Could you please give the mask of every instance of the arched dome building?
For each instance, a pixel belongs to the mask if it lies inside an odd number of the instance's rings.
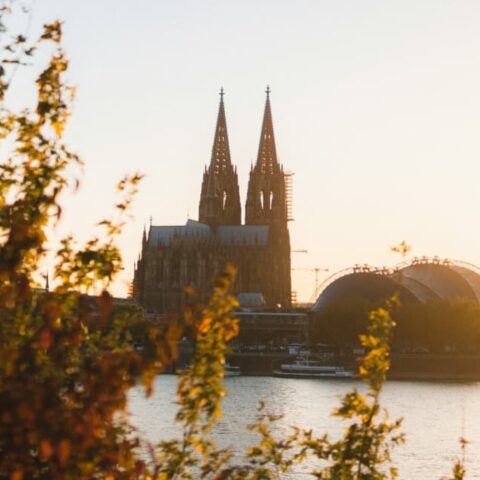
[[[448,260],[441,260],[437,257],[421,257],[400,265],[393,269],[370,267],[366,265],[343,270],[331,276],[321,285],[316,293],[316,301],[313,307],[313,311],[319,311],[333,300],[354,297],[358,297],[371,301],[382,301],[397,291],[404,301],[423,303],[433,299],[467,298],[480,302],[480,269],[473,265],[463,262]]]

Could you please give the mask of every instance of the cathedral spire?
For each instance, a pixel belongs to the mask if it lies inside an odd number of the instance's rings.
[[[258,154],[257,161],[257,166],[263,174],[272,174],[278,167],[278,163],[275,142],[272,116],[270,100],[270,93],[271,91],[269,86],[267,86],[266,93],[266,100],[263,120]]]
[[[283,169],[278,162],[276,150],[270,99],[270,86],[266,88],[266,100],[262,125],[257,161],[251,172],[247,194],[246,211],[246,224],[270,225],[274,223],[286,226],[287,222],[286,195],[285,177]]]
[[[211,158],[210,166],[205,170],[199,208],[199,221],[213,225],[239,225],[241,222],[241,209],[238,182],[238,176],[236,170],[233,166],[231,160],[228,137],[224,101],[224,90],[222,86],[220,93],[220,101]]]
[[[229,147],[226,119],[224,103],[224,96],[225,94],[223,86],[220,91],[220,101],[216,127],[211,159],[210,168],[214,170],[215,173],[226,173],[228,168],[231,164],[230,150]]]

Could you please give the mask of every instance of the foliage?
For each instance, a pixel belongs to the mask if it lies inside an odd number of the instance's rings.
[[[461,437],[459,441],[460,441],[461,450],[462,454],[461,457],[456,459],[453,466],[452,471],[452,476],[449,480],[466,480],[465,456],[466,448],[468,441],[463,437]]]
[[[334,415],[350,423],[347,427],[342,438],[335,441],[326,436],[315,437],[313,432],[293,427],[290,436],[277,438],[272,432],[272,428],[281,417],[265,411],[261,403],[258,420],[250,429],[259,433],[260,440],[257,446],[250,448],[247,452],[245,465],[225,468],[219,478],[226,478],[260,480],[280,479],[308,458],[312,456],[318,460],[318,466],[310,474],[315,478],[327,480],[382,480],[397,478],[397,470],[391,463],[391,453],[393,448],[404,441],[404,435],[400,433],[401,419],[391,422],[386,411],[380,407],[380,395],[389,367],[389,347],[394,324],[390,313],[397,307],[398,301],[394,296],[384,308],[378,308],[370,313],[370,324],[366,335],[361,336],[361,343],[367,351],[359,370],[360,378],[369,385],[365,396],[355,388],[344,396],[340,407],[334,411]]]
[[[465,468],[462,462],[460,461],[455,461],[452,473],[453,475],[452,480],[462,480],[465,478],[466,472]]]
[[[235,274],[234,267],[227,267],[225,273],[217,277],[214,290],[209,303],[206,307],[192,306],[187,310],[186,321],[193,328],[196,348],[194,357],[189,367],[181,373],[178,383],[178,400],[179,408],[175,420],[182,425],[183,432],[182,439],[162,442],[158,446],[156,473],[159,479],[177,479],[210,478],[229,460],[230,452],[217,449],[214,441],[209,439],[207,435],[221,415],[221,401],[225,394],[225,389],[222,383],[224,375],[224,367],[227,344],[238,332],[238,322],[232,315],[233,308],[239,304],[229,293]]]
[[[339,418],[352,422],[346,429],[344,435],[339,441],[333,442],[326,437],[314,439],[311,432],[307,432],[304,444],[309,447],[318,458],[330,464],[313,473],[317,478],[326,479],[359,480],[397,478],[397,469],[391,465],[391,449],[404,441],[403,434],[397,432],[401,424],[401,419],[391,422],[385,409],[382,419],[378,420],[381,410],[379,398],[389,367],[389,347],[394,324],[390,313],[399,302],[394,296],[388,303],[386,308],[379,308],[369,313],[370,323],[367,334],[360,337],[361,344],[367,351],[359,370],[361,379],[369,384],[368,394],[362,395],[356,388],[343,397],[342,404],[333,414]]]
[[[35,275],[45,255],[48,227],[60,218],[61,208],[58,199],[69,183],[68,167],[81,161],[61,140],[70,111],[73,90],[63,79],[69,63],[61,47],[62,25],[58,21],[46,26],[38,41],[28,47],[26,37],[7,38],[2,46],[2,64],[0,80],[0,135],[5,145],[12,145],[11,154],[0,167],[0,478],[21,479],[140,478],[146,465],[135,452],[140,442],[123,416],[117,415],[125,409],[127,392],[140,377],[148,389],[154,376],[166,363],[174,352],[177,338],[175,329],[163,335],[159,328],[145,319],[137,307],[114,307],[112,296],[105,290],[98,299],[85,295],[94,284],[107,287],[121,266],[121,255],[114,241],[127,218],[126,213],[141,177],[137,175],[128,176],[118,184],[120,196],[115,219],[101,221],[104,236],[93,239],[78,249],[71,238],[65,239],[57,253],[56,288],[53,292],[35,290]],[[48,65],[36,76],[37,104],[17,113],[8,108],[6,101],[14,68],[35,55],[38,50],[49,47],[52,51]],[[133,348],[131,338],[132,327],[142,334],[145,354],[139,355]],[[13,2],[3,1],[0,10],[0,22],[4,30]]]
[[[420,346],[426,347],[430,352],[477,352],[480,339],[480,305],[474,300],[463,298],[450,299],[431,300],[423,304],[405,304],[399,309],[397,317],[398,321],[398,328],[395,334],[395,341],[400,347],[410,349]]]
[[[403,240],[397,245],[389,247],[391,251],[398,254],[404,259],[405,259],[410,252],[411,252],[412,248],[405,240]]]
[[[332,300],[319,311],[314,313],[313,320],[311,327],[311,337],[313,342],[319,342],[328,343],[342,347],[352,347],[359,344],[359,335],[367,329],[368,321],[368,312],[375,308],[376,302],[366,300],[359,297],[353,297],[349,298]]]
[[[273,433],[278,416],[260,407],[257,422],[248,428],[260,434],[258,444],[248,449],[244,461],[232,466],[231,452],[218,448],[208,434],[221,416],[221,401],[226,392],[222,382],[228,342],[236,335],[239,327],[231,312],[237,303],[229,293],[236,272],[231,268],[218,278],[208,306],[192,306],[185,314],[185,325],[172,323],[164,332],[133,304],[116,304],[107,289],[121,265],[121,255],[115,242],[124,224],[141,175],[126,176],[117,186],[120,197],[114,218],[98,222],[103,232],[79,248],[71,237],[64,239],[56,253],[55,291],[34,289],[35,277],[45,255],[49,226],[61,217],[60,194],[70,185],[69,166],[82,162],[63,142],[63,135],[70,113],[74,90],[64,80],[69,63],[61,47],[62,25],[57,21],[45,26],[39,40],[30,45],[23,34],[3,40],[0,74],[0,139],[12,145],[12,153],[0,166],[0,479],[166,479],[204,478],[225,479],[280,479],[311,455],[319,461],[312,475],[317,478],[350,480],[395,478],[396,470],[391,465],[391,449],[404,440],[399,430],[401,421],[390,422],[380,406],[380,395],[389,365],[389,346],[394,325],[391,316],[395,301],[371,312],[367,334],[360,339],[367,352],[360,369],[360,378],[369,385],[365,396],[355,389],[345,395],[334,415],[349,423],[342,437],[335,441],[326,436],[316,438],[312,432],[295,427],[287,438]],[[179,376],[177,421],[182,427],[183,437],[153,446],[143,441],[129,424],[125,414],[128,390],[140,380],[150,395],[153,379],[176,354],[176,345],[183,332],[192,331],[197,348],[191,366]],[[6,99],[16,69],[45,47],[52,48],[49,62],[36,78],[37,98],[35,106],[16,112],[7,107]],[[0,0],[0,30],[4,33],[13,1]],[[454,479],[464,478],[463,460],[454,466]],[[87,293],[100,285],[102,295],[92,298]],[[134,341],[143,344],[142,355],[134,349]]]

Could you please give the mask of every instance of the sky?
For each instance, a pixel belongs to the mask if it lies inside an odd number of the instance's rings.
[[[82,241],[90,237],[93,225],[112,211],[114,185],[127,172],[140,171],[146,175],[133,209],[134,217],[119,239],[126,266],[114,288],[116,295],[125,295],[140,247],[143,227],[152,216],[154,225],[183,224],[189,218],[197,219],[203,167],[209,163],[221,85],[225,88],[225,104],[232,160],[238,168],[242,201],[244,206],[250,164],[256,160],[267,83],[270,87],[278,156],[286,169],[294,172],[294,222],[289,223],[293,249],[309,253],[292,253],[292,267],[308,269],[292,271],[293,285],[300,300],[308,301],[316,289],[313,268],[329,268],[320,278],[355,264],[392,265],[400,261],[388,248],[404,239],[413,246],[412,255],[432,255],[480,264],[480,228],[477,218],[480,195],[480,8],[479,0],[114,0],[35,0],[30,30],[34,35],[44,22],[58,18],[64,21],[65,48],[71,61],[69,79],[77,86],[78,94],[66,139],[85,162],[80,192],[65,196],[64,218],[55,235],[59,237],[70,231]],[[27,77],[18,76],[16,90],[19,101],[29,98]]]

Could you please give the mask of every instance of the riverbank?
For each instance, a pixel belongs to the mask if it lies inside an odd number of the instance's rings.
[[[480,381],[480,355],[424,354],[393,354],[391,358],[391,366],[388,378],[392,380],[454,381]],[[252,376],[270,376],[273,370],[283,363],[292,363],[296,358],[286,353],[278,353],[262,352],[248,353],[244,352],[230,354],[227,359],[231,365],[239,366],[243,375]],[[351,362],[343,362],[346,367],[355,369],[355,364]]]
[[[402,380],[420,380],[443,381],[480,381],[480,355],[450,354],[392,354],[390,371],[388,375],[389,379]]]

